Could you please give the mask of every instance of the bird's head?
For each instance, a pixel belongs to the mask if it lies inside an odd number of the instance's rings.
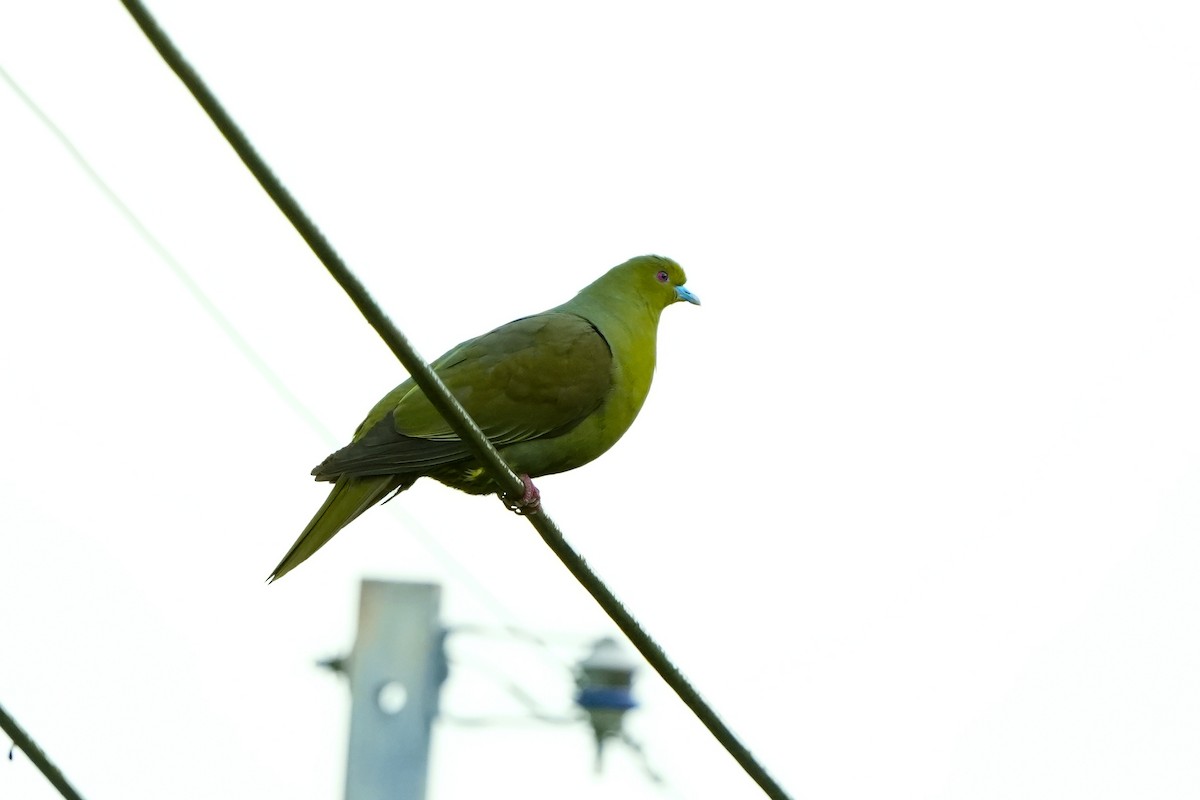
[[[637,292],[648,299],[651,305],[661,309],[675,302],[684,301],[697,305],[701,304],[698,297],[685,287],[686,276],[682,268],[673,260],[658,255],[646,255],[633,258],[615,269],[624,272],[624,277],[636,287]]]
[[[602,315],[624,315],[636,309],[644,309],[656,325],[662,309],[681,300],[699,305],[699,299],[685,287],[686,276],[682,268],[671,259],[654,255],[645,255],[633,258],[613,268],[584,289],[574,298],[559,308],[573,311],[596,323]]]

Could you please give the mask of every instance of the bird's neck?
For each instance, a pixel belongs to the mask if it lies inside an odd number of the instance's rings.
[[[616,368],[621,371],[620,381],[624,384],[626,393],[622,401],[630,404],[630,413],[636,414],[649,391],[656,363],[656,342],[658,325],[662,309],[651,305],[637,294],[622,295],[610,294],[598,302],[576,298],[559,309],[580,315],[591,322],[603,335],[612,351]]]

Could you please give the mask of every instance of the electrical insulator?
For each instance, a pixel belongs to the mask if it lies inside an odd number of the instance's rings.
[[[636,662],[625,653],[615,640],[608,636],[596,641],[590,654],[578,663],[576,675],[577,686],[576,703],[587,712],[595,734],[596,742],[596,770],[600,771],[603,745],[610,738],[621,738],[623,716],[629,710],[637,706],[631,691]]]

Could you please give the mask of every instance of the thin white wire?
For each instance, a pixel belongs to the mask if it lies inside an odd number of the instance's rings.
[[[79,167],[128,223],[170,269],[200,306],[286,404],[333,449],[343,444],[290,388],[201,287],[169,249],[142,221],[92,165],[70,138],[15,81],[0,65],[0,77],[64,148]],[[393,505],[393,512],[400,516],[405,526],[419,543],[441,563],[449,575],[478,597],[487,608],[505,623],[505,628],[512,633],[537,643],[562,666],[563,662],[539,637],[522,629],[517,623],[517,617],[460,562],[438,543],[425,526],[408,511]]]

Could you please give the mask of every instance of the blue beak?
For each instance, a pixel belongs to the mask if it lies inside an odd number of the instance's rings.
[[[689,302],[693,304],[700,305],[698,297],[682,285],[675,288],[677,299]]]

